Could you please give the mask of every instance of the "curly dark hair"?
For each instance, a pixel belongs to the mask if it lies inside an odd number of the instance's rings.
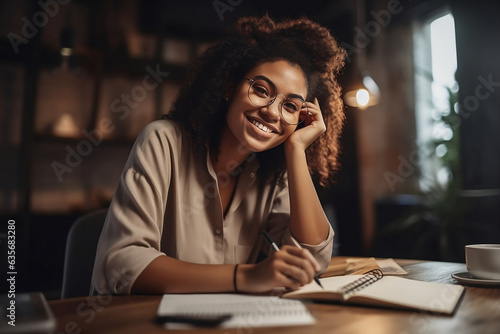
[[[164,117],[180,122],[191,134],[196,148],[201,151],[205,151],[207,146],[212,150],[217,150],[228,107],[224,97],[228,90],[232,90],[252,68],[262,63],[270,61],[285,60],[300,67],[305,75],[308,92],[307,100],[311,101],[316,97],[320,104],[327,131],[307,148],[306,153],[310,174],[323,186],[329,186],[333,181],[333,172],[338,168],[339,138],[344,121],[343,103],[341,97],[341,89],[335,77],[344,65],[345,51],[340,47],[327,29],[305,18],[284,20],[277,23],[267,15],[260,18],[241,18],[225,38],[207,50],[197,61],[188,77],[187,84],[176,101],[172,112]],[[261,166],[259,172],[263,180],[281,177],[286,169],[283,144],[272,149],[257,153],[257,158]]]

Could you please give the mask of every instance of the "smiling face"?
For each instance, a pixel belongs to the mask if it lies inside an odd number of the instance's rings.
[[[258,107],[251,103],[248,97],[248,92],[251,82],[244,79],[236,86],[231,99],[226,117],[227,125],[223,131],[222,140],[232,140],[238,147],[242,146],[251,152],[261,152],[277,146],[284,142],[295,130],[297,126],[288,124],[281,117],[279,106],[285,97],[299,95],[306,99],[307,91],[306,80],[303,71],[297,66],[291,65],[288,61],[280,60],[272,62],[266,62],[258,65],[245,75],[246,78],[253,78],[259,76],[264,76],[274,83],[279,93],[275,102],[268,106]]]

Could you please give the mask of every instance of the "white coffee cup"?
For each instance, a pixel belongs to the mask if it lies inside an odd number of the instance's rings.
[[[470,274],[475,277],[485,279],[500,280],[500,244],[473,244],[465,246],[465,253],[467,269]]]

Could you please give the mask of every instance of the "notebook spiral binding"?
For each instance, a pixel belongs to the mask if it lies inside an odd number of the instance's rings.
[[[351,283],[344,286],[340,289],[341,295],[347,296],[366,287],[371,284],[377,281],[383,277],[383,272],[379,269],[373,269],[365,274],[360,278]]]

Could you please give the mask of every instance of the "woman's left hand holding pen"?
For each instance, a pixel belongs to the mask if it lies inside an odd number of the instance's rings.
[[[236,275],[238,290],[241,292],[255,293],[266,292],[278,287],[283,287],[294,290],[312,281],[317,271],[320,270],[320,266],[308,250],[288,245],[284,245],[279,251],[273,252],[264,260],[256,264],[243,264],[239,265]]]

